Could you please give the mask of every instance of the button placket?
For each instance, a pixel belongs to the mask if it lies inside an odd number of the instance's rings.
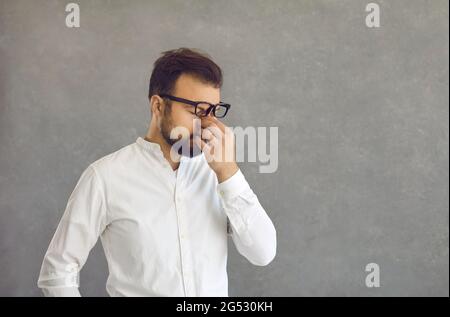
[[[177,176],[176,181],[176,189],[175,194],[176,208],[176,212],[178,223],[178,229],[180,248],[181,261],[183,281],[185,293],[186,296],[194,296],[193,277],[191,268],[192,268],[190,261],[190,250],[187,237],[187,232],[185,229],[185,223],[187,223],[187,217],[185,217],[183,202],[183,197],[180,193],[181,183],[181,178]],[[184,163],[180,163],[178,174],[180,177],[183,164]]]

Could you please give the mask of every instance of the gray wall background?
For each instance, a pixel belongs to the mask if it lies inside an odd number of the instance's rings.
[[[243,171],[277,228],[279,253],[268,267],[254,267],[239,255],[230,241],[229,274],[230,296],[449,296],[449,133],[448,0],[423,1],[415,0],[376,1],[381,7],[381,28],[372,30],[365,26],[365,6],[369,1],[348,0],[344,1],[191,1],[76,1],[81,7],[81,28],[72,30],[65,26],[65,5],[71,1],[0,1],[0,296],[41,296],[36,283],[43,256],[81,172],[93,161],[126,145],[145,134],[150,117],[146,94],[152,64],[162,51],[183,46],[199,48],[209,53],[224,70],[225,82],[221,95],[234,106],[225,123],[231,126],[279,126],[279,168],[275,174],[259,174],[257,163],[240,164]],[[105,296],[107,265],[99,242],[91,253],[81,275],[81,293],[87,296]],[[377,262],[381,269],[381,288],[370,289],[365,286],[365,264]]]

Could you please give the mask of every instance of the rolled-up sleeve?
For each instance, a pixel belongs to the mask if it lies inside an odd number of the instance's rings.
[[[270,263],[274,259],[276,252],[276,232],[275,227],[242,173],[240,168],[232,177],[217,185],[217,189],[223,209],[228,218],[231,231],[230,233],[233,241],[238,251],[254,265],[264,266]]]
[[[105,228],[107,223],[104,189],[95,169],[91,164],[82,174],[69,198],[66,208],[46,253],[43,261],[38,281],[38,287],[42,289],[45,296],[81,296],[78,290],[79,284],[79,273],[86,261],[89,253]]]

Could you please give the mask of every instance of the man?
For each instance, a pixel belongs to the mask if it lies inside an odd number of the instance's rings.
[[[276,252],[276,230],[236,163],[234,137],[230,130],[218,118],[225,116],[232,107],[220,101],[220,89],[222,85],[222,71],[207,55],[195,50],[182,48],[165,52],[155,63],[150,81],[149,96],[152,117],[146,136],[90,164],[82,174],[68,201],[65,211],[43,261],[38,283],[46,296],[80,296],[78,289],[79,272],[85,263],[91,249],[100,236],[108,263],[109,275],[106,288],[110,296],[228,296],[227,261],[227,235],[231,237],[238,251],[253,264],[263,266],[271,262]],[[196,122],[200,127],[200,133],[196,133]]]

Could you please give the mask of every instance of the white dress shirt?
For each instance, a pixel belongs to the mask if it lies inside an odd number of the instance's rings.
[[[83,172],[69,199],[64,213],[43,260],[38,283],[46,296],[80,296],[78,289],[79,272],[85,263],[90,251],[100,236],[107,260],[109,272],[106,288],[109,296],[228,296],[227,259],[227,236],[231,235],[238,251],[253,264],[263,266],[271,262],[276,252],[276,231],[271,221],[240,170],[219,185],[216,175],[210,168],[203,154],[193,158],[182,157],[178,169],[174,172],[163,154],[159,145],[138,137],[135,142],[90,164]]]

